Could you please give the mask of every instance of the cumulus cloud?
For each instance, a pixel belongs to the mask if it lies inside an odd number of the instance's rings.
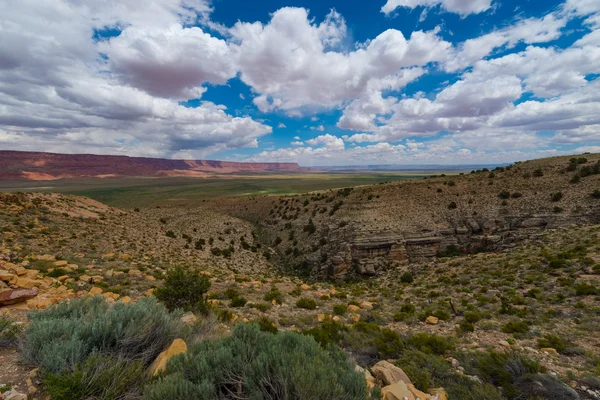
[[[324,22],[316,24],[309,18],[307,9],[286,7],[275,12],[268,24],[239,22],[231,29],[233,40],[232,49],[241,73],[241,79],[259,94],[252,102],[262,111],[330,108],[361,96],[373,85],[390,86],[402,69],[419,66],[444,59],[451,45],[438,37],[437,30],[426,32],[413,32],[408,40],[400,31],[391,29],[382,33],[365,45],[353,51],[336,51],[330,47],[339,43],[346,33],[345,23],[335,11],[331,12]]]
[[[259,137],[271,132],[271,128],[249,118],[228,116],[223,106],[203,101],[198,108],[185,108],[176,100],[199,96],[204,92],[203,83],[224,83],[237,72],[229,59],[228,46],[221,40],[211,37],[198,28],[182,28],[183,24],[196,22],[211,11],[206,2],[197,0],[157,0],[142,7],[134,1],[71,1],[39,2],[25,0],[3,10],[0,35],[4,40],[0,41],[0,146],[10,149],[168,156],[179,154],[205,155],[209,152],[228,148],[257,147]],[[108,41],[94,40],[94,32],[105,27],[124,29],[118,37]]]
[[[400,7],[413,9],[420,6],[428,8],[432,7],[439,6],[445,11],[459,14],[464,17],[470,14],[477,14],[485,11],[491,8],[492,4],[492,0],[387,0],[386,4],[382,7],[381,11],[388,14]]]

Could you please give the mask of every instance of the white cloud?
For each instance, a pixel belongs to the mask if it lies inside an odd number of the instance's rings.
[[[309,128],[312,130],[314,130],[323,132],[325,129],[323,125],[318,125],[320,126],[315,126]]]
[[[306,140],[307,145],[316,146],[321,145],[328,149],[335,150],[343,150],[345,146],[342,139],[330,134],[326,134],[317,137],[313,139]]]
[[[337,51],[331,48],[332,43],[337,43],[346,33],[345,25],[339,16],[329,17],[319,25],[308,19],[308,11],[302,8],[285,7],[275,12],[268,24],[238,22],[231,30],[234,41],[232,48],[241,72],[241,79],[258,94],[253,103],[263,112],[280,109],[297,114],[301,108],[314,109],[336,107],[342,103],[361,96],[372,86],[393,85],[387,81],[393,80],[405,68],[424,65],[445,59],[451,45],[437,37],[438,30],[428,32],[416,31],[407,40],[399,30],[387,30],[359,49],[349,52]]]
[[[477,14],[485,11],[491,8],[492,0],[387,0],[386,4],[382,7],[381,11],[388,14],[395,10],[396,8],[403,7],[412,9],[420,6],[427,7],[432,7],[439,6],[446,11],[459,14],[464,17],[470,14]]]
[[[203,18],[211,10],[204,1],[157,0],[142,7],[135,1],[66,1],[40,2],[23,0],[3,10],[0,26],[0,57],[2,64],[0,71],[0,146],[6,149],[167,156],[178,154],[204,155],[222,149],[257,146],[259,137],[271,132],[271,128],[245,117],[233,117],[225,112],[224,107],[205,101],[196,108],[182,107],[175,98],[200,95],[204,90],[200,85],[204,82],[222,83],[236,70],[216,59],[228,48],[222,41],[210,37],[198,28],[182,28],[181,24],[193,22]],[[98,42],[93,39],[94,30],[106,27],[125,27],[121,38]],[[208,65],[203,55],[187,54],[189,63],[182,54],[189,48],[203,49],[216,58]],[[109,53],[108,63],[97,54],[102,51]],[[143,59],[148,65],[139,67]]]
[[[285,129],[286,127],[287,126],[283,123],[279,123],[278,126],[279,129]]]

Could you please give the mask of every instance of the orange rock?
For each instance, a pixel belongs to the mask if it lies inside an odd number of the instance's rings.
[[[156,376],[160,372],[165,370],[168,360],[175,356],[175,355],[187,352],[187,344],[181,339],[179,338],[174,340],[168,348],[164,351],[160,353],[151,365],[149,369],[152,376]]]

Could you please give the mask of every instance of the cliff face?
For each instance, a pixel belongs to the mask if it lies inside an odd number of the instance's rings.
[[[196,160],[176,160],[122,156],[75,154],[61,154],[37,152],[0,151],[0,180],[49,180],[65,178],[121,176],[200,176],[210,173],[261,172],[297,172],[308,171],[311,169],[301,167],[295,163],[242,163],[222,161]]]

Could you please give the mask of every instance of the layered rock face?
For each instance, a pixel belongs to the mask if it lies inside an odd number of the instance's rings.
[[[175,160],[121,156],[78,154],[61,154],[37,152],[0,151],[0,180],[47,180],[82,177],[133,176],[199,176],[209,173],[258,172],[294,172],[309,171],[310,169],[301,167],[295,163],[242,163],[219,161],[195,160]]]
[[[538,215],[506,216],[490,219],[473,217],[467,218],[462,223],[440,229],[417,232],[390,232],[356,231],[353,238],[345,237],[332,245],[340,250],[331,258],[327,275],[334,277],[341,277],[355,273],[366,276],[374,275],[383,268],[429,261],[450,252],[470,253],[483,250],[500,251],[513,247],[520,241],[537,237],[543,230],[600,223],[600,216],[596,213],[575,215]]]

